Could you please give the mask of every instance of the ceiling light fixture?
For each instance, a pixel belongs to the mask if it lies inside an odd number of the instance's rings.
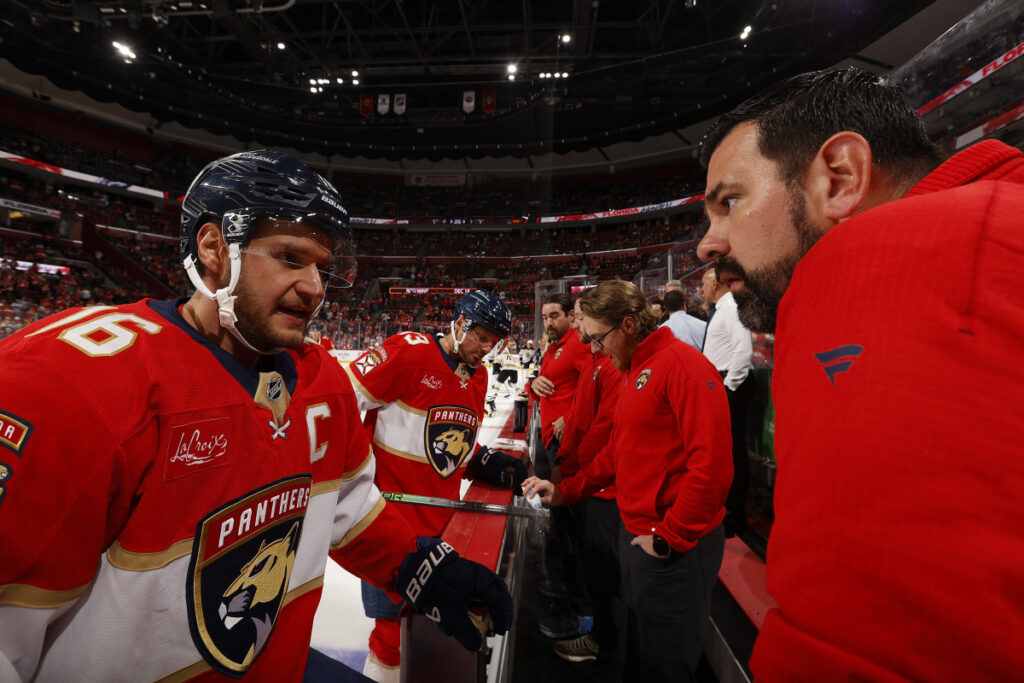
[[[517,72],[518,68],[516,64],[512,63],[507,65],[507,72],[510,74],[514,74]]]
[[[130,60],[136,58],[136,54],[134,52],[129,46],[121,44],[117,41],[113,41],[112,45],[122,56]]]
[[[562,43],[566,44],[570,43],[572,38],[570,34],[566,33],[567,34],[562,34],[560,38]]]
[[[277,48],[280,50],[282,50],[286,49],[286,44],[283,42],[278,42],[277,44]]]
[[[748,24],[743,30],[740,35],[740,40],[746,40],[752,31],[752,27]]]

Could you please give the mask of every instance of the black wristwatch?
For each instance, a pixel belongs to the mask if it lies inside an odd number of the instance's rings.
[[[652,537],[653,550],[660,558],[667,558],[672,554],[673,550],[667,541],[662,537],[654,533]]]

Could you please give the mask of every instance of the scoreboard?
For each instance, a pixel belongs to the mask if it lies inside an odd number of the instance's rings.
[[[475,289],[471,287],[428,287],[406,286],[393,286],[388,288],[391,295],[408,294],[421,295],[435,293],[467,294]]]

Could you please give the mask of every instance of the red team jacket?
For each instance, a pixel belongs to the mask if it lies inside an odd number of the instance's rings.
[[[573,406],[559,450],[559,457],[563,459],[559,468],[564,478],[571,476],[587,465],[608,442],[610,437],[617,400],[624,375],[615,368],[610,357],[602,353],[592,354],[590,370],[580,377]],[[615,499],[615,485],[611,484],[595,493],[596,498]]]
[[[403,332],[388,338],[382,345],[369,350],[345,368],[355,387],[360,410],[366,410],[365,426],[372,442],[377,464],[377,485],[382,490],[459,499],[461,482],[468,462],[475,452],[478,431],[483,419],[487,384],[487,369],[450,361],[439,345],[438,338],[415,332]],[[448,509],[406,505],[400,511],[421,535],[439,536],[454,512]]]
[[[573,398],[580,375],[590,367],[590,356],[589,345],[581,344],[577,331],[571,328],[560,339],[549,344],[543,357],[539,375],[550,379],[555,385],[554,393],[547,397],[538,397],[540,404],[540,415],[543,444],[550,444],[553,437],[552,423],[560,416],[568,416],[573,403]]]
[[[665,538],[676,551],[685,552],[721,523],[725,514],[724,503],[732,479],[731,432],[728,403],[720,375],[700,352],[675,338],[669,328],[658,328],[637,346],[619,392],[610,442],[585,469],[557,485],[568,503],[575,502],[614,482],[617,488],[618,507],[626,530],[635,536],[655,533]]]
[[[820,681],[829,680],[1018,681],[1024,670],[1024,590],[1024,539],[1020,511],[1024,481],[1024,460],[1021,456],[1024,320],[1020,291],[1024,278],[1024,161],[1019,150],[988,140],[959,153],[917,184],[905,197],[858,214],[829,231],[799,263],[779,311],[773,383],[778,473],[774,494],[775,519],[768,551],[768,589],[780,606],[767,614],[750,663],[757,681]]]
[[[75,309],[44,319],[0,342],[5,387],[0,405],[0,677],[64,681],[157,680],[227,680],[244,672],[256,680],[302,680],[328,552],[355,574],[382,586],[390,584],[404,556],[415,548],[413,531],[373,486],[374,462],[349,383],[333,358],[315,343],[269,357],[274,372],[255,373],[203,338],[182,319],[175,302],[145,301],[129,305]]]

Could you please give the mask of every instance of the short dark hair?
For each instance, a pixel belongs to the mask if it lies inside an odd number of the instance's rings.
[[[756,123],[758,131],[758,147],[761,154],[779,164],[782,177],[791,185],[799,183],[807,167],[825,141],[840,131],[851,131],[862,135],[870,144],[874,164],[897,180],[917,179],[926,175],[944,161],[945,153],[928,139],[923,122],[898,88],[886,84],[873,74],[854,67],[804,73],[779,82],[747,100],[722,117],[710,128],[702,142],[700,161],[706,169],[714,151],[734,127],[747,122]]]
[[[558,304],[567,316],[573,309],[573,302],[567,294],[559,292],[547,295],[542,304]]]
[[[663,305],[666,311],[670,313],[676,312],[684,309],[686,301],[685,294],[680,290],[671,290],[666,292],[663,299]]]

